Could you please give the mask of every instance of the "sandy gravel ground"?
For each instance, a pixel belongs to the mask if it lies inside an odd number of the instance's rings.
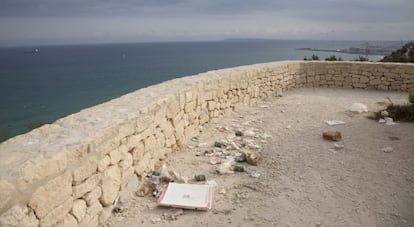
[[[263,100],[252,107],[242,109],[208,125],[196,141],[189,141],[189,146],[169,156],[165,161],[168,167],[190,178],[197,174],[205,174],[208,180],[215,180],[219,186],[215,187],[212,210],[206,211],[196,211],[186,210],[175,220],[165,220],[162,215],[170,208],[156,207],[155,198],[134,196],[136,186],[131,183],[129,192],[123,194],[125,208],[122,213],[112,215],[106,226],[271,226],[414,226],[414,123],[400,123],[389,127],[365,117],[371,113],[353,114],[346,112],[353,102],[359,102],[367,105],[370,111],[382,110],[390,97],[394,103],[407,103],[407,94],[386,92],[337,89],[299,89],[285,93],[283,97],[274,97]],[[249,139],[261,147],[253,150],[261,154],[262,158],[257,167],[242,163],[247,167],[261,174],[257,179],[245,173],[237,173],[220,175],[215,172],[216,167],[209,163],[210,158],[204,155],[204,151],[213,149],[214,142],[233,136],[236,129],[254,131],[257,138],[253,137],[236,137],[236,141]],[[338,144],[343,144],[345,148],[338,150],[332,149],[335,142],[322,140],[321,133],[338,129],[342,134],[343,140]],[[343,125],[331,126],[325,125],[324,120],[341,120],[347,122]],[[392,152],[386,153],[380,149],[392,146]],[[266,134],[273,136],[268,139]]]

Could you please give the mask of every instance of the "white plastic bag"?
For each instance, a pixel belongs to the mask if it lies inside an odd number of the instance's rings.
[[[354,112],[359,113],[359,114],[364,112],[368,112],[368,110],[367,106],[361,103],[353,103],[349,109],[350,111]]]

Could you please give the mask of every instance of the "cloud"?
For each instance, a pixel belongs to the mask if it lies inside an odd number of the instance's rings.
[[[412,39],[414,35],[414,2],[410,0],[367,0],[363,1],[357,0],[281,0],[277,1],[269,0],[121,0],[0,0],[0,29],[2,33],[0,44],[7,42],[26,42],[23,40],[52,40],[66,42],[82,42],[86,40],[101,40],[105,42],[120,41],[187,40],[218,39],[230,37],[246,37],[320,39]]]

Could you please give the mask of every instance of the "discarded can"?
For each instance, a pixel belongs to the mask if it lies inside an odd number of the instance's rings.
[[[235,134],[237,136],[243,136],[243,132],[241,131],[236,131]]]
[[[341,133],[338,131],[333,132],[329,131],[331,132],[323,132],[322,137],[324,138],[322,139],[333,141],[340,141],[342,138]]]
[[[236,162],[245,162],[246,161],[246,157],[244,153],[239,153],[241,154],[236,155],[234,158]]]
[[[195,175],[194,178],[196,181],[205,181],[206,179],[205,175]]]
[[[233,165],[233,170],[236,172],[244,172],[245,170],[243,166],[235,165],[234,167]]]
[[[214,144],[215,147],[222,148],[226,147],[226,145],[222,142],[216,141]]]

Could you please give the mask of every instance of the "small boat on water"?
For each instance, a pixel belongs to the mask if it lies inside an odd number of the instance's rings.
[[[24,53],[29,54],[35,54],[39,53],[39,50],[38,49],[34,49],[32,50],[24,51]]]

